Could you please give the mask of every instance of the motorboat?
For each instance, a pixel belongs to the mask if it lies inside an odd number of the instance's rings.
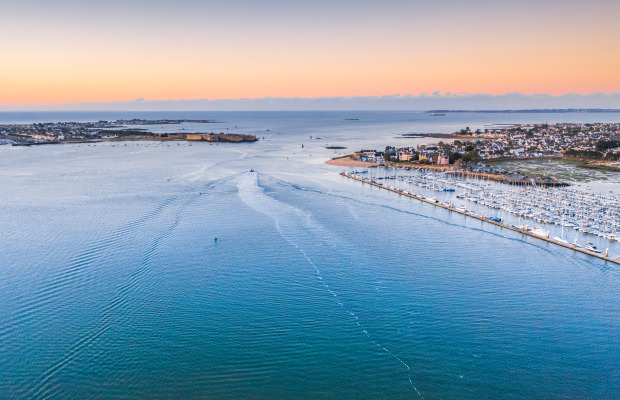
[[[547,238],[549,237],[549,231],[545,231],[541,228],[540,227],[536,227],[531,230],[530,233],[536,236]]]

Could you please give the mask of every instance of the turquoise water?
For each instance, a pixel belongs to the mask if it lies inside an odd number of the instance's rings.
[[[85,398],[347,398],[423,399],[620,398],[620,276],[617,266],[607,263],[339,177],[339,168],[322,164],[334,151],[324,149],[326,143],[345,143],[354,148],[369,142],[390,144],[395,132],[431,129],[448,132],[453,124],[414,113],[239,113],[214,115],[226,125],[245,132],[264,133],[265,139],[253,144],[230,145],[186,144],[145,145],[141,143],[0,148],[0,211],[2,218],[0,249],[0,398],[80,399]],[[459,122],[472,127],[515,117],[491,115],[489,122],[476,114]],[[360,117],[347,124],[341,118]]]

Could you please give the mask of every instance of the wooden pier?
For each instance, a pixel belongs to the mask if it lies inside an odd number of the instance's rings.
[[[574,244],[563,243],[547,237],[536,235],[526,230],[504,224],[504,223],[491,220],[486,217],[477,215],[466,211],[459,210],[449,205],[446,205],[423,197],[410,194],[398,189],[393,189],[373,182],[367,178],[362,178],[351,175],[341,171],[340,175],[353,180],[376,187],[429,204],[482,221],[491,224],[520,233],[527,236],[560,246],[594,257],[616,264],[620,265],[620,259],[616,258],[611,258],[606,255],[589,251],[584,248],[578,247]]]

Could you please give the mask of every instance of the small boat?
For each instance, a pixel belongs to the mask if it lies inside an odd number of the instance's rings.
[[[598,250],[596,246],[591,243],[589,243],[583,248],[586,250],[595,253],[600,253],[602,252]]]
[[[553,239],[554,241],[564,244],[568,245],[569,243],[568,241],[560,237],[556,236]]]
[[[545,231],[539,227],[536,227],[530,231],[530,233],[536,236],[548,238],[549,236],[549,232],[547,231]]]

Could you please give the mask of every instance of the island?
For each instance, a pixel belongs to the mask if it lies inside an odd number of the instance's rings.
[[[75,143],[84,143],[114,141],[148,140],[157,141],[195,141],[239,143],[244,142],[254,142],[258,140],[256,136],[246,134],[217,132],[203,133],[194,132],[190,133],[176,131],[162,132],[153,132],[146,128],[150,126],[156,126],[179,125],[184,123],[203,124],[211,124],[217,122],[209,120],[155,120],[133,119],[126,120],[87,122],[54,122],[23,124],[6,124],[0,125],[0,144],[18,146],[28,146],[50,144]]]

